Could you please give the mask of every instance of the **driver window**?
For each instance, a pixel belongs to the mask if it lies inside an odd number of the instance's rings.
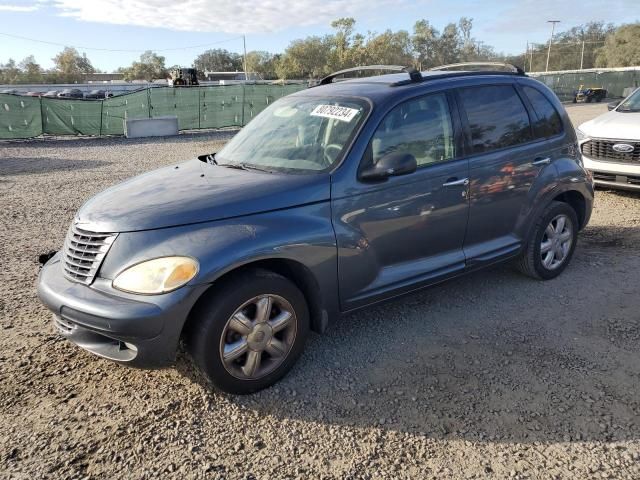
[[[396,152],[413,154],[419,167],[452,159],[456,157],[453,129],[446,94],[441,93],[413,99],[394,108],[386,117],[373,136],[371,141],[370,148],[371,157],[374,164],[385,155]]]

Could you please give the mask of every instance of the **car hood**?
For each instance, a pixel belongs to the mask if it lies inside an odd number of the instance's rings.
[[[579,128],[584,134],[590,137],[599,138],[627,140],[633,140],[640,141],[640,112],[619,112],[614,110],[599,116],[594,119],[580,125]]]
[[[303,175],[275,173],[233,169],[226,167],[210,165],[195,159],[184,163],[163,168],[135,177],[108,189],[93,197],[82,206],[75,219],[79,228],[94,232],[121,232],[147,230],[230,218],[286,208],[328,200],[330,196],[330,177],[327,173]]]

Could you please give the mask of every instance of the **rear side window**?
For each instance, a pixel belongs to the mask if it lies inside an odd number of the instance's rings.
[[[560,116],[549,100],[539,91],[532,87],[524,86],[523,90],[531,103],[539,119],[534,122],[534,130],[537,137],[541,138],[553,136],[562,133],[562,124]]]
[[[385,118],[373,136],[370,144],[369,153],[374,164],[385,155],[397,152],[413,154],[419,167],[452,159],[456,156],[453,127],[446,94],[434,94],[407,101],[394,108]]]
[[[471,133],[472,147],[474,154],[512,146],[527,142],[532,140],[531,127],[527,111],[515,89],[509,85],[498,85],[467,88],[460,90],[460,97],[469,122]]]

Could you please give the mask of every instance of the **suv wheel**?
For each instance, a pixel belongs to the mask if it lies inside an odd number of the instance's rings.
[[[557,277],[568,265],[574,252],[577,240],[578,222],[576,213],[572,207],[566,203],[554,201],[543,212],[532,231],[525,250],[518,262],[518,268],[525,274],[537,279],[547,280]]]
[[[294,284],[283,276],[264,270],[255,270],[238,275],[214,290],[197,305],[193,319],[194,325],[189,336],[189,351],[198,367],[215,388],[232,394],[246,394],[271,386],[288,372],[302,352],[309,328],[309,314],[304,296]]]

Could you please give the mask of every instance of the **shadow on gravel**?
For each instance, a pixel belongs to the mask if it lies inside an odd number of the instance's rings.
[[[0,176],[40,174],[58,171],[88,169],[107,166],[112,163],[98,160],[78,160],[42,157],[38,158],[12,157],[0,159]]]
[[[640,357],[636,346],[640,340],[640,304],[635,286],[622,286],[606,268],[598,267],[600,282],[593,282],[594,268],[590,266],[588,253],[578,254],[570,268],[558,279],[546,282],[533,281],[505,267],[476,273],[387,304],[357,312],[333,324],[325,335],[310,337],[305,353],[292,372],[276,386],[251,396],[231,397],[232,401],[261,415],[332,425],[345,425],[396,431],[433,438],[463,439],[468,441],[516,443],[590,441],[609,442],[640,438]],[[625,267],[632,271],[640,267],[640,257],[634,256]],[[183,361],[182,373],[195,378]],[[579,286],[591,277],[591,282],[581,292]]]
[[[587,249],[599,248],[614,249],[619,249],[619,252],[627,253],[626,248],[629,247],[635,248],[640,241],[640,228],[623,226],[613,226],[602,225],[598,226],[589,226],[580,233],[578,248],[576,254],[580,255],[580,247]]]
[[[640,191],[636,191],[617,189],[612,189],[601,186],[596,185],[596,196],[600,192],[606,192],[607,194],[625,198],[635,199],[640,200]]]

